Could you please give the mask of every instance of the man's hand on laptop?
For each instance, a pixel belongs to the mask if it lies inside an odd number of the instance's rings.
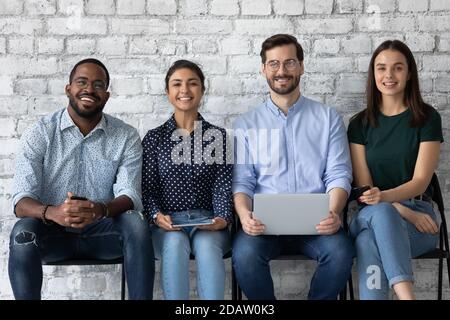
[[[265,226],[261,221],[257,219],[253,219],[253,215],[252,212],[248,212],[250,213],[244,215],[241,219],[241,223],[243,231],[249,235],[256,236],[261,234],[264,232]]]
[[[328,217],[322,220],[321,221],[316,227],[317,232],[321,235],[330,235],[336,233],[339,229],[341,225],[341,221],[339,215],[330,210]]]

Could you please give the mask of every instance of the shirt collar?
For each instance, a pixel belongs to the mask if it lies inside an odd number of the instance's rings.
[[[164,125],[166,130],[167,131],[171,133],[172,132],[178,128],[174,117],[174,115],[173,113],[169,120],[166,121]],[[202,121],[202,128],[204,129],[208,127],[209,127],[209,123],[206,121],[204,119],[200,113],[198,113],[198,117],[196,121]]]
[[[71,118],[67,108],[63,111],[61,118],[60,130],[63,131],[68,128],[72,127],[76,127],[75,123],[74,123],[72,118]],[[91,132],[91,133],[95,131],[100,129],[101,130],[106,131],[107,127],[107,123],[106,118],[104,114],[102,114],[102,117],[100,121],[96,126]]]
[[[269,110],[276,116],[280,116],[284,115],[284,114],[280,108],[274,103],[269,95],[267,100],[266,101],[266,105]],[[295,114],[301,107],[304,103],[304,99],[303,95],[300,95],[300,96],[297,100],[288,110],[288,116],[291,114]]]

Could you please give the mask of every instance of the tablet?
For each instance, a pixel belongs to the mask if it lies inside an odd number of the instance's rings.
[[[173,222],[172,227],[189,227],[194,226],[209,225],[214,224],[213,219],[208,219],[200,222],[184,223],[174,223]]]

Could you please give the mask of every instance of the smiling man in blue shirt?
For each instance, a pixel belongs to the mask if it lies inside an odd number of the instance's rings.
[[[236,160],[233,177],[233,190],[235,207],[243,228],[237,233],[233,246],[233,264],[237,279],[248,299],[275,299],[273,281],[270,272],[269,261],[277,257],[283,249],[288,247],[317,261],[318,265],[310,286],[309,299],[336,299],[339,292],[343,289],[350,274],[354,250],[350,240],[342,229],[340,216],[350,192],[352,175],[351,165],[345,128],[341,118],[334,109],[302,96],[300,92],[300,77],[304,73],[303,50],[295,37],[283,33],[266,39],[262,45],[261,55],[262,61],[262,74],[266,77],[271,94],[262,105],[238,118],[234,126],[236,141]],[[263,235],[264,223],[252,217],[252,199],[255,193],[283,193],[287,194],[322,193],[330,193],[329,215],[317,227],[318,235],[277,236],[271,235]]]
[[[86,59],[77,63],[72,70],[66,90],[69,106],[53,114],[42,118],[23,135],[16,159],[16,167],[13,185],[13,203],[16,216],[20,218],[12,230],[10,241],[9,275],[15,299],[40,299],[42,283],[42,261],[53,262],[69,259],[111,259],[123,256],[130,299],[152,299],[154,268],[153,248],[148,224],[139,211],[143,209],[140,196],[142,159],[142,150],[139,135],[135,129],[121,121],[102,112],[109,97],[109,75],[105,66],[97,59]]]

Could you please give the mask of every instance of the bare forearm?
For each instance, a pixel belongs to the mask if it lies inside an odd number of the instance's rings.
[[[134,208],[134,205],[132,201],[128,196],[123,195],[118,197],[107,203],[106,203],[108,210],[109,217],[113,217],[121,214],[121,213],[125,212]]]
[[[250,198],[247,194],[242,193],[238,193],[234,195],[234,201],[235,209],[238,215],[241,220],[244,215],[249,215],[249,214],[252,210],[252,202]]]
[[[17,217],[21,218],[24,217],[41,218],[41,215],[45,206],[45,205],[38,201],[34,199],[27,197],[20,199],[15,208],[15,212],[17,216]]]
[[[340,188],[333,188],[333,189],[329,191],[330,197],[330,211],[331,211],[337,214],[340,214],[344,208],[347,201],[348,195],[346,191],[344,189]]]
[[[430,181],[423,179],[413,179],[393,189],[385,190],[381,192],[381,200],[385,202],[398,202],[409,199],[413,198],[418,195],[424,193]]]

